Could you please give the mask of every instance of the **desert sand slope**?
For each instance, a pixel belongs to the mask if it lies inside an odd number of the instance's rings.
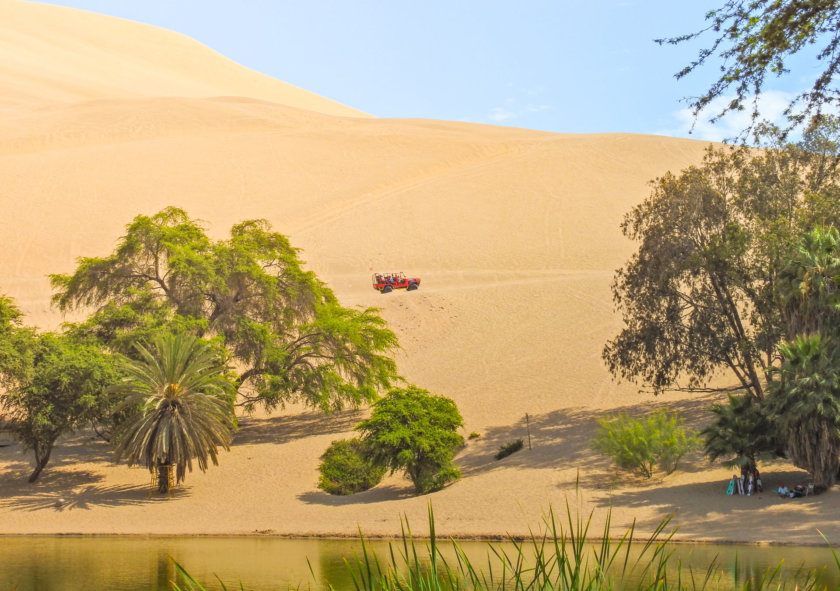
[[[242,95],[335,115],[366,116],[359,111],[243,67],[190,38],[159,28],[79,10],[20,0],[0,0],[0,108],[0,112],[22,104],[34,105],[111,98],[170,96],[196,97]]]
[[[583,511],[596,510],[597,523],[612,504],[617,528],[635,519],[644,531],[673,511],[684,538],[820,542],[816,528],[840,540],[840,496],[833,492],[805,502],[785,502],[771,495],[731,499],[722,495],[727,472],[693,455],[675,475],[650,483],[626,478],[588,448],[598,415],[619,409],[634,412],[665,405],[682,410],[692,425],[703,424],[709,397],[669,396],[655,401],[611,380],[599,357],[603,343],[619,329],[609,291],[612,274],[634,250],[618,231],[622,215],[646,196],[648,179],[699,161],[706,145],[697,141],[633,135],[564,135],[449,122],[338,117],[248,94],[245,84],[237,98],[198,98],[194,96],[101,96],[99,78],[89,82],[97,100],[53,103],[30,107],[12,96],[0,121],[0,290],[16,299],[32,323],[54,329],[62,319],[49,305],[48,273],[72,271],[76,257],[107,254],[134,215],[176,204],[205,221],[211,234],[220,238],[235,221],[264,217],[302,249],[309,266],[331,285],[345,305],[378,306],[400,338],[399,369],[409,381],[456,400],[465,418],[465,433],[480,432],[457,456],[465,478],[432,496],[414,497],[409,483],[396,474],[371,491],[346,498],[334,498],[316,489],[318,457],[332,440],[346,435],[364,412],[349,412],[326,418],[291,407],[270,417],[244,417],[233,447],[210,472],[189,474],[185,487],[170,500],[147,496],[148,473],[112,464],[107,446],[83,433],[64,440],[37,484],[26,484],[30,458],[15,444],[0,448],[0,533],[256,533],[353,535],[359,526],[370,535],[394,535],[404,514],[420,532],[428,502],[433,501],[440,533],[458,535],[527,534],[550,506],[563,507],[566,500]],[[370,269],[420,274],[424,282],[418,292],[380,295],[369,286]],[[128,33],[94,15],[76,16],[82,31],[90,31],[93,54]],[[532,448],[496,463],[492,457],[500,444],[526,435],[525,413],[529,414]],[[796,478],[797,472],[783,463],[765,470],[767,488]],[[46,51],[74,50],[82,39],[54,37]],[[206,52],[207,68],[224,67]]]

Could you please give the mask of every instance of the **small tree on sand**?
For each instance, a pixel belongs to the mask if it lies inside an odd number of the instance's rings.
[[[21,314],[8,298],[0,297],[0,386],[5,392],[0,397],[0,406],[7,415],[9,428],[26,450],[33,450],[35,457],[35,468],[28,481],[35,482],[48,463],[58,438],[96,419],[108,411],[109,403],[106,388],[117,381],[119,376],[116,360],[93,345],[76,341],[70,337],[51,333],[40,333],[20,325]]]
[[[402,469],[412,481],[418,493],[425,493],[440,489],[447,483],[460,477],[460,472],[453,461],[454,452],[463,442],[463,438],[456,430],[464,424],[454,402],[442,396],[431,395],[428,391],[410,385],[407,389],[392,389],[386,396],[375,403],[371,417],[357,425],[356,430],[360,431],[373,461],[389,468],[393,472]]]
[[[699,440],[694,432],[685,430],[681,425],[682,421],[676,413],[672,414],[665,411],[659,411],[643,418],[635,418],[625,414],[602,418],[598,432],[592,443],[594,449],[611,458],[619,467],[637,473],[646,478],[651,478],[657,465],[668,474],[672,473],[677,467],[679,460],[698,446]]]
[[[159,474],[159,492],[168,492],[170,485],[167,469],[174,465],[176,482],[182,481],[195,459],[200,470],[205,471],[211,462],[217,466],[217,447],[228,449],[235,423],[232,406],[234,390],[218,351],[209,343],[187,334],[163,334],[154,338],[150,347],[136,346],[141,360],[125,359],[124,370],[128,377],[113,390],[124,395],[123,407],[137,410],[122,423],[116,435],[117,460],[126,459],[129,465],[140,464]]]
[[[366,445],[358,438],[333,441],[321,457],[321,463],[319,467],[320,477],[318,483],[319,488],[331,494],[338,495],[347,495],[365,491],[375,486],[380,482],[386,471],[385,467],[375,464],[370,460]]]

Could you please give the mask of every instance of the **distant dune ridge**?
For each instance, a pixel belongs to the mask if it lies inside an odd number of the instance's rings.
[[[703,421],[709,397],[669,395],[655,400],[631,385],[614,383],[599,357],[603,343],[621,327],[608,290],[613,275],[635,248],[618,231],[623,214],[647,195],[649,179],[700,161],[706,142],[624,134],[568,135],[443,121],[379,119],[244,68],[178,33],[87,12],[15,0],[0,0],[0,291],[16,299],[32,324],[55,329],[63,319],[51,306],[47,274],[72,271],[77,257],[109,254],[131,218],[176,204],[206,222],[211,236],[222,237],[237,220],[264,217],[302,249],[307,265],[331,286],[345,305],[378,306],[400,338],[399,369],[410,382],[456,400],[465,419],[465,432],[480,432],[457,457],[465,478],[430,497],[413,497],[410,483],[395,475],[371,491],[344,499],[316,490],[318,457],[332,440],[345,436],[363,413],[344,413],[325,418],[293,407],[269,417],[245,417],[232,449],[207,474],[189,473],[183,493],[167,503],[146,499],[147,473],[110,463],[106,446],[81,433],[62,444],[37,485],[25,485],[29,459],[15,446],[0,448],[0,533],[252,533],[256,531],[303,535],[354,535],[357,525],[370,535],[395,535],[402,514],[421,532],[430,499],[443,535],[523,534],[540,523],[541,513],[568,500],[585,511],[613,506],[618,528],[636,518],[643,531],[674,510],[684,538],[772,540],[785,530],[785,540],[817,543],[816,525],[832,539],[840,537],[837,494],[819,496],[820,512],[767,495],[749,500],[723,497],[728,471],[710,467],[700,455],[687,459],[686,469],[653,484],[625,479],[588,448],[597,415],[615,409],[636,411],[655,405],[681,409],[695,426]],[[370,287],[370,271],[402,271],[423,277],[419,291],[380,295]],[[529,413],[533,447],[497,463],[492,457],[500,444],[526,435],[524,414]],[[796,479],[796,471],[784,464],[764,472],[766,486]],[[68,510],[56,511],[49,500],[58,495],[70,500]]]

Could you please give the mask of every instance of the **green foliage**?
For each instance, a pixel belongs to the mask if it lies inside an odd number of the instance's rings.
[[[113,402],[105,389],[119,379],[116,360],[110,355],[105,354],[96,346],[76,341],[69,337],[50,333],[38,334],[33,330],[19,327],[19,314],[8,299],[0,298],[0,381],[6,393],[0,398],[0,406],[7,415],[9,428],[26,450],[33,450],[35,457],[35,468],[28,481],[34,483],[48,463],[57,438],[109,413]]]
[[[412,481],[418,493],[425,493],[440,489],[447,483],[459,477],[460,472],[453,462],[454,453],[463,442],[462,436],[456,430],[464,424],[454,402],[448,398],[431,395],[428,391],[412,386],[405,389],[394,388],[384,397],[375,403],[370,418],[357,425],[356,430],[360,431],[373,461],[390,469],[392,473],[397,470],[403,470]]]
[[[496,460],[500,460],[522,449],[524,445],[523,439],[518,439],[502,445],[499,450],[494,456]]]
[[[273,231],[266,220],[248,220],[233,226],[228,240],[212,241],[199,223],[178,208],[170,207],[150,217],[139,215],[129,224],[114,253],[102,258],[81,258],[74,274],[50,276],[55,291],[54,302],[61,310],[92,307],[97,310],[87,321],[69,328],[72,333],[98,339],[127,356],[135,356],[134,344],[146,341],[161,329],[220,339],[239,373],[235,384],[247,408],[260,404],[270,410],[294,400],[325,410],[371,401],[396,378],[396,367],[389,354],[397,345],[397,339],[374,309],[349,309],[341,306],[330,289],[311,272],[304,271],[298,253],[285,236]]]
[[[787,329],[787,338],[807,334],[840,335],[840,233],[836,227],[818,226],[802,236],[793,247],[785,266],[780,270],[777,291]]]
[[[592,447],[597,451],[609,457],[620,467],[648,478],[652,476],[657,466],[669,474],[676,469],[679,461],[683,456],[697,448],[700,442],[696,434],[681,427],[682,421],[676,413],[672,414],[666,411],[658,411],[643,418],[635,418],[623,413],[615,416],[600,419],[598,432],[592,443]]]
[[[837,46],[840,41],[840,3],[836,0],[727,0],[721,7],[706,14],[706,27],[698,32],[667,39],[658,39],[658,43],[679,44],[709,34],[715,36],[710,44],[699,50],[697,58],[675,75],[682,78],[713,60],[720,62],[719,75],[706,92],[690,101],[695,118],[706,107],[710,105],[719,110],[713,115],[712,122],[732,111],[741,111],[751,102],[753,126],[759,117],[757,100],[765,87],[766,79],[790,73],[788,67],[793,57],[804,51],[822,62],[822,72],[815,76],[812,87],[792,98],[786,111],[793,125],[820,114],[838,103],[838,87],[836,81],[840,65],[836,57]]]
[[[321,463],[319,467],[320,476],[317,487],[333,495],[349,495],[368,490],[379,483],[387,470],[385,467],[374,464],[369,459],[365,444],[358,438],[333,441],[321,457]]]
[[[806,336],[801,335],[779,346],[784,360],[776,372],[778,379],[771,382],[771,393],[767,401],[768,412],[772,413],[786,439],[788,455],[794,464],[809,471],[816,485],[827,488],[835,483],[840,464],[840,352],[835,342],[818,334]]]
[[[764,397],[767,380],[766,368],[771,366],[787,329],[776,293],[777,278],[792,245],[800,233],[820,224],[837,224],[840,219],[840,180],[835,166],[838,143],[816,131],[799,145],[786,145],[760,152],[731,148],[710,148],[701,166],[691,166],[678,175],[668,174],[652,182],[652,194],[626,216],[621,229],[627,237],[640,243],[638,250],[617,273],[611,290],[626,327],[604,347],[603,357],[613,375],[645,385],[657,393],[667,389],[703,389],[711,376],[724,369],[746,393],[760,401]]]
[[[763,409],[751,396],[729,394],[727,404],[715,404],[710,408],[715,417],[714,421],[702,430],[701,434],[704,439],[704,450],[711,462],[724,457],[724,466],[743,468],[754,473],[759,459],[769,459],[776,456],[780,443],[775,423],[768,417]]]
[[[123,396],[122,407],[137,410],[127,418],[116,435],[117,461],[124,459],[131,465],[143,465],[153,472],[169,465],[175,466],[177,483],[183,480],[194,459],[200,470],[205,471],[211,462],[217,466],[217,447],[228,449],[236,422],[233,412],[234,388],[218,349],[212,344],[187,334],[161,334],[153,339],[150,347],[137,345],[139,360],[124,358],[123,369],[127,376],[121,383],[113,387],[112,391]],[[168,479],[163,479],[161,492],[168,490]]]
[[[835,482],[840,464],[840,343],[840,234],[836,228],[819,227],[802,236],[780,273],[778,292],[788,329],[788,340],[779,345],[782,363],[771,371],[776,379],[769,385],[771,393],[767,401],[767,410],[774,418],[785,438],[789,457],[796,465],[809,471],[817,485],[828,488]]]
[[[660,520],[649,536],[639,538],[634,526],[618,537],[612,532],[611,509],[606,512],[603,529],[589,537],[593,514],[586,517],[573,513],[567,501],[565,515],[559,516],[551,509],[542,527],[524,540],[509,536],[502,543],[484,542],[486,563],[476,559],[479,553],[467,552],[457,540],[451,539],[445,545],[436,532],[434,515],[430,505],[428,518],[429,538],[422,540],[415,539],[407,520],[403,520],[400,538],[388,544],[388,553],[377,553],[362,534],[359,543],[361,549],[345,562],[351,582],[340,588],[361,591],[497,591],[506,589],[536,591],[697,591],[727,589],[750,591],[797,589],[812,591],[827,589],[822,583],[823,571],[798,569],[794,574],[785,574],[781,564],[743,578],[736,557],[734,570],[714,560],[705,571],[693,571],[675,557],[672,539],[677,529],[669,530],[671,517]],[[176,570],[184,583],[184,591],[206,589],[175,561]],[[832,549],[835,563],[830,569],[835,576],[840,570],[840,560]],[[334,591],[333,587],[327,580],[315,581],[316,585]],[[181,587],[173,580],[173,589],[180,591]]]
[[[468,439],[472,440],[475,439],[480,438],[481,435],[477,432],[474,431],[469,434]]]

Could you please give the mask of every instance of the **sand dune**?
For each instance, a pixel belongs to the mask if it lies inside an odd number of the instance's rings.
[[[245,96],[336,115],[366,116],[361,112],[243,67],[190,38],[167,30],[79,10],[19,0],[0,0],[0,89],[0,109],[12,113],[17,105],[43,105],[101,99],[170,96],[198,97],[217,96]]]
[[[350,412],[324,418],[293,407],[270,417],[245,417],[233,448],[208,474],[192,474],[172,501],[147,496],[148,473],[111,464],[107,446],[82,433],[63,441],[38,484],[26,485],[29,458],[14,445],[0,448],[0,533],[253,533],[353,535],[358,524],[369,534],[394,535],[404,513],[420,531],[428,501],[433,501],[441,533],[456,535],[522,534],[539,523],[543,512],[568,500],[585,510],[613,507],[618,528],[636,518],[643,530],[673,511],[684,538],[743,540],[820,541],[815,528],[840,539],[839,496],[833,492],[802,503],[785,502],[768,495],[746,499],[722,496],[726,470],[710,467],[699,455],[688,459],[682,471],[651,484],[619,476],[587,446],[598,415],[614,409],[637,411],[657,405],[681,409],[695,426],[703,423],[709,396],[669,396],[654,400],[629,385],[614,384],[599,357],[603,343],[619,329],[609,291],[612,274],[634,250],[617,229],[623,214],[648,194],[647,180],[698,161],[707,145],[699,141],[621,134],[567,135],[440,121],[375,119],[247,70],[184,37],[150,27],[73,10],[7,0],[0,0],[0,179],[0,291],[17,299],[33,324],[54,329],[63,319],[49,305],[48,273],[71,271],[77,257],[109,253],[132,216],[176,204],[207,223],[211,235],[221,237],[236,220],[265,217],[304,251],[303,256],[346,305],[378,306],[400,338],[400,371],[412,382],[456,400],[466,420],[465,432],[481,433],[458,457],[465,478],[433,496],[413,497],[409,483],[395,475],[374,490],[347,498],[332,497],[315,489],[318,457],[330,442],[348,432],[362,414]],[[418,292],[379,295],[368,284],[371,268],[419,274],[424,282]],[[497,463],[491,458],[500,444],[526,435],[525,414],[529,415],[533,448]],[[767,487],[797,477],[788,464],[765,469]],[[70,501],[60,510],[53,504],[59,495]]]

